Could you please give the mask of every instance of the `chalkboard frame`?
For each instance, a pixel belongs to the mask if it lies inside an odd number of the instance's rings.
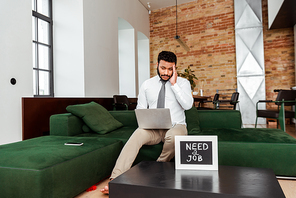
[[[198,170],[218,170],[218,140],[217,136],[213,135],[207,136],[195,136],[191,135],[189,136],[175,136],[175,169],[179,169]],[[210,142],[212,146],[212,150],[211,154],[212,158],[210,164],[204,164],[186,163],[188,164],[181,163],[181,142]]]

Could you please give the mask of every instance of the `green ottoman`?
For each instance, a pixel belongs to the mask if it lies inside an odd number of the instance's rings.
[[[63,197],[72,197],[82,192],[106,177],[110,174],[123,145],[122,141],[102,138],[98,138],[53,136],[45,136],[37,138],[31,139],[15,143],[0,146],[0,197],[28,197],[32,198],[37,197],[55,197],[59,198]],[[66,142],[83,142],[84,146],[67,146],[63,144]]]

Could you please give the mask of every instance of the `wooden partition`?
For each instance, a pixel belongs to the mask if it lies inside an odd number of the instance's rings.
[[[99,103],[103,106],[108,110],[113,110],[113,98],[43,98],[23,97],[22,100],[22,136],[23,140],[41,136],[49,134],[49,120],[50,116],[54,114],[67,113],[66,108],[69,105],[81,104],[88,103],[92,101]],[[129,98],[130,102],[137,102],[137,98]]]

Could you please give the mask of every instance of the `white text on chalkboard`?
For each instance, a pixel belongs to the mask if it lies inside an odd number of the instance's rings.
[[[217,136],[203,136],[197,135],[199,136],[175,136],[175,157],[176,169],[209,170],[218,170],[218,155]]]

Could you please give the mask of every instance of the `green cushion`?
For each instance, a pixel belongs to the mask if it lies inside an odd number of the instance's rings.
[[[217,135],[218,137],[218,141],[221,142],[223,141],[228,142],[233,142],[240,143],[244,142],[257,143],[270,143],[291,144],[296,144],[296,139],[291,136],[285,132],[279,129],[259,128],[243,128],[239,129],[225,128],[221,128],[219,129],[206,129],[201,131],[196,135]]]
[[[50,116],[50,135],[65,136],[74,136],[79,134],[82,133],[82,127],[84,123],[82,119],[70,113],[66,113],[62,114],[58,114]]]
[[[194,107],[193,107],[190,109],[185,111],[186,121],[187,125],[188,135],[196,135],[201,131],[199,125],[200,125],[199,121],[199,117],[197,109]]]
[[[91,103],[75,105],[70,105],[66,108],[68,112],[69,112],[81,118],[82,118],[85,123],[91,130],[100,134],[104,134],[119,128],[123,126],[123,124],[118,121],[102,106],[97,103],[93,102],[89,102]]]
[[[235,128],[240,129],[242,124],[241,119],[241,115],[240,111],[236,110],[198,110],[199,115],[200,129],[202,130],[206,129],[221,128]]]
[[[15,198],[22,197],[63,198],[76,196],[91,186],[110,175],[123,145],[121,141],[112,139],[98,137],[98,138],[73,137],[57,136],[44,136],[19,142],[0,146],[0,197],[11,197]],[[65,146],[64,142],[83,142],[84,146]]]
[[[124,127],[121,128],[113,131],[109,133],[105,134],[100,134],[94,133],[90,131],[91,132],[85,132],[78,135],[75,137],[98,137],[103,138],[114,139],[122,141],[125,144],[135,130],[136,129],[132,128],[124,126]]]
[[[131,128],[137,129],[138,127],[137,119],[136,118],[135,111],[133,110],[126,110],[124,111],[109,111],[110,114],[117,120],[122,123],[123,123],[124,126],[133,127]]]

